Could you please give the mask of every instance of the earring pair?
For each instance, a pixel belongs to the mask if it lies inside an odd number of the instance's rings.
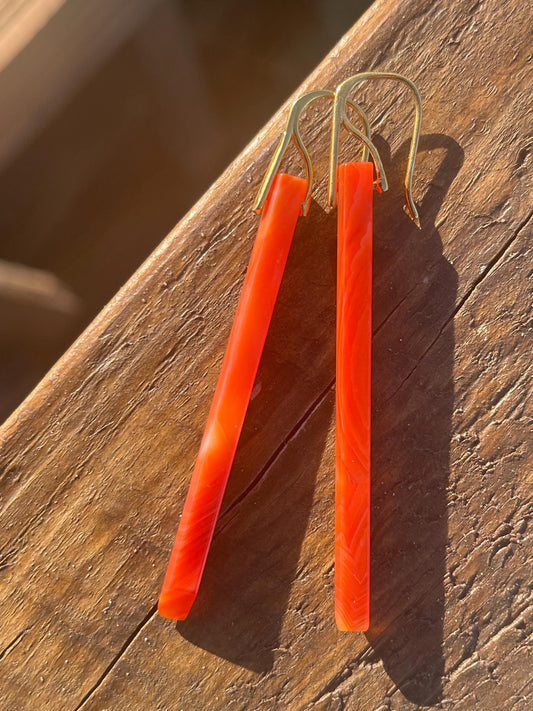
[[[372,251],[373,190],[387,191],[388,183],[381,158],[372,140],[367,113],[348,97],[359,83],[372,79],[390,79],[407,85],[414,97],[415,118],[405,180],[406,211],[419,227],[418,213],[412,197],[412,182],[422,116],[421,96],[412,80],[392,72],[363,72],[346,79],[333,91],[320,89],[309,92],[293,102],[284,132],[262,183],[254,205],[261,218],[236,313],[159,600],[160,615],[181,620],[188,615],[197,594],[237,446],[298,217],[308,213],[314,183],[313,164],[299,130],[300,115],[310,103],[321,96],[333,99],[328,199],[330,206],[338,205],[336,377],[335,572],[335,620],[340,630],[366,631],[370,617],[370,459],[371,425]],[[340,134],[342,126],[358,138],[362,145],[362,160],[338,164]],[[279,172],[280,163],[292,140],[303,158],[307,178]],[[351,107],[362,123],[362,132],[348,117],[347,107]]]

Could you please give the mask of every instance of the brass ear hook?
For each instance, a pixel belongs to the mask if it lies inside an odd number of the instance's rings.
[[[299,132],[299,123],[300,115],[310,102],[319,97],[325,96],[334,97],[335,93],[329,90],[314,90],[295,100],[292,105],[284,132],[270,163],[260,188],[253,208],[255,212],[260,213],[282,159],[292,138],[305,163],[308,185],[307,192],[302,207],[302,215],[306,215],[309,209],[313,184],[314,173],[311,158]],[[369,151],[376,162],[376,166],[381,166],[381,161],[377,152],[370,140],[370,125],[366,113],[356,104],[350,101],[344,101],[356,111],[364,126],[364,134],[355,127],[346,116],[345,125],[363,142],[363,161],[367,160]]]
[[[409,79],[400,74],[389,72],[364,72],[355,75],[342,82],[336,89],[333,113],[330,160],[330,167],[328,201],[330,205],[334,205],[336,200],[336,174],[339,146],[339,137],[341,125],[344,125],[358,135],[357,129],[350,125],[346,115],[346,104],[348,95],[358,83],[371,79],[389,79],[399,81],[407,85],[413,91],[415,108],[415,120],[409,153],[405,181],[406,210],[416,225],[420,227],[419,215],[412,196],[412,181],[421,126],[422,114],[422,103],[419,91],[415,84]],[[376,166],[378,180],[377,183],[378,191],[380,186],[380,180],[382,190],[387,190],[387,183],[379,157],[373,155]]]

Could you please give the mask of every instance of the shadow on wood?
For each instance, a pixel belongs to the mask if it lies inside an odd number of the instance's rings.
[[[449,478],[454,388],[453,382],[454,338],[453,318],[458,281],[455,269],[442,253],[442,242],[434,223],[444,197],[463,162],[463,151],[453,139],[443,135],[432,134],[421,137],[420,151],[444,155],[420,208],[423,229],[419,232],[406,221],[398,222],[399,230],[390,231],[390,214],[380,218],[379,205],[375,212],[375,275],[380,287],[374,291],[374,312],[386,311],[381,305],[397,293],[406,292],[405,298],[381,323],[375,322],[373,359],[372,546],[371,560],[372,622],[367,638],[382,660],[389,675],[407,699],[418,704],[435,704],[442,698],[444,593],[447,535],[447,487]],[[399,209],[403,196],[401,171],[406,161],[408,144],[404,144],[392,163],[385,161]],[[419,351],[417,361],[404,356],[402,343],[407,340],[418,345],[410,351]],[[377,140],[379,151],[386,156],[389,147]],[[396,259],[388,264],[388,255],[395,255]]]
[[[268,671],[273,667],[275,650],[280,646],[281,629],[291,587],[296,578],[301,545],[306,532],[314,494],[316,474],[321,461],[334,408],[333,383],[334,379],[335,307],[336,213],[326,213],[314,202],[308,217],[299,221],[253,391],[259,391],[249,407],[219,522],[197,600],[187,620],[177,624],[178,631],[190,642],[232,662],[258,672]],[[316,375],[305,368],[316,348],[317,324],[319,337],[330,342],[326,347],[329,376],[320,394],[279,445],[269,444],[274,453],[260,473],[249,471],[244,455],[251,439],[262,436],[261,428],[269,418],[276,399],[289,402],[292,388],[306,388]],[[248,485],[238,497],[234,493],[243,490],[243,482]]]

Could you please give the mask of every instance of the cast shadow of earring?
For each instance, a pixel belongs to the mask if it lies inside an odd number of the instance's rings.
[[[310,515],[316,480],[333,414],[334,401],[332,387],[335,374],[335,281],[336,259],[335,216],[312,203],[309,216],[299,220],[256,380],[255,394],[248,409],[237,453],[197,599],[187,620],[176,624],[180,634],[195,645],[232,662],[257,672],[267,672],[272,668],[291,587],[296,576],[301,547]],[[259,472],[253,470],[250,453],[260,447],[270,452]]]
[[[390,229],[390,214],[381,216],[378,205],[375,210],[373,367],[371,597],[371,626],[367,636],[389,675],[406,698],[417,704],[436,704],[442,697],[442,680],[444,673],[443,632],[447,529],[447,487],[449,476],[454,394],[453,376],[454,342],[453,316],[457,290],[457,272],[445,257],[435,221],[444,198],[463,161],[463,150],[454,140],[443,134],[422,135],[419,150],[424,162],[436,160],[436,173],[419,208],[422,224],[419,232],[408,219],[398,220],[395,232]],[[404,144],[391,165],[388,145],[378,137],[375,142],[383,158],[398,211],[403,201],[403,174],[409,143]]]

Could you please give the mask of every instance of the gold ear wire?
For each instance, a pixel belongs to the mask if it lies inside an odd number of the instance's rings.
[[[382,161],[378,151],[370,139],[370,131],[369,127],[365,137],[353,124],[348,118],[346,114],[346,103],[352,103],[347,101],[346,95],[340,95],[339,90],[342,86],[342,83],[337,89],[335,93],[335,97],[332,120],[329,178],[328,203],[331,207],[336,205],[336,179],[339,148],[340,132],[341,125],[348,129],[358,138],[362,141],[365,147],[366,155],[363,156],[363,162],[368,156],[368,152],[372,156],[376,171],[376,187],[379,192],[384,192],[388,190],[388,183]]]
[[[299,131],[299,123],[300,115],[310,102],[319,97],[325,96],[334,97],[335,93],[329,90],[314,90],[295,100],[292,105],[284,132],[273,156],[261,185],[253,208],[255,212],[260,213],[282,159],[288,147],[291,140],[293,140],[304,161],[307,176],[308,186],[304,202],[302,204],[302,213],[304,217],[308,212],[312,193],[314,173],[311,159]],[[356,111],[364,127],[365,134],[359,131],[346,116],[346,125],[363,142],[363,162],[367,159],[369,151],[373,156],[377,151],[370,140],[370,125],[366,114],[361,107],[353,102],[346,100],[346,103]],[[379,166],[382,165],[378,155]]]
[[[400,74],[389,72],[363,72],[348,78],[337,87],[335,94],[332,123],[328,201],[330,205],[334,205],[336,198],[336,175],[339,146],[339,137],[341,124],[348,128],[364,141],[356,128],[351,125],[346,115],[346,106],[348,95],[358,83],[371,79],[389,79],[402,82],[410,88],[414,95],[415,113],[415,120],[409,153],[405,181],[406,210],[417,226],[420,227],[418,212],[412,196],[412,181],[421,126],[422,114],[422,103],[419,91],[415,84],[409,79]],[[370,142],[369,149],[375,163],[377,176],[377,189],[387,190],[387,183],[379,155],[374,147],[375,155],[370,148],[374,145]]]
[[[311,159],[300,134],[298,124],[301,113],[311,101],[322,96],[331,96],[333,92],[326,90],[314,90],[293,101],[285,129],[277,148],[272,158],[258,193],[254,206],[254,211],[260,212],[268,194],[274,177],[277,172],[282,158],[292,138],[305,163],[308,183],[308,187],[305,199],[302,205],[302,214],[307,214],[312,190],[313,170]]]

